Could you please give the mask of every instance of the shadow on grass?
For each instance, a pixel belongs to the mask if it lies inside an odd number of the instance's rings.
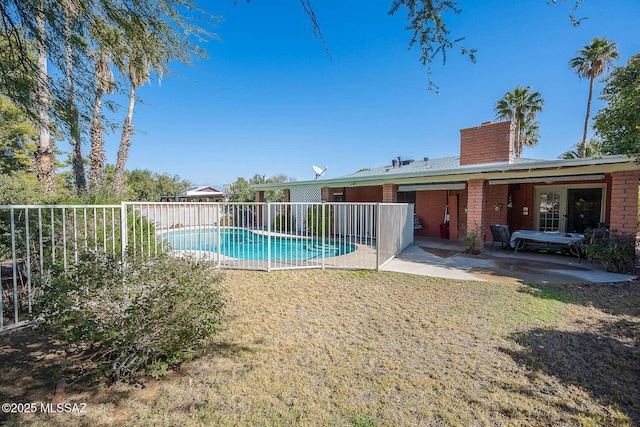
[[[620,320],[615,322],[605,323],[598,330],[591,332],[569,332],[553,330],[537,329],[524,333],[516,333],[510,338],[525,348],[520,351],[501,348],[500,350],[510,356],[513,360],[529,369],[541,372],[555,377],[567,385],[576,386],[586,391],[606,406],[610,405],[618,408],[628,416],[634,425],[640,425],[640,349],[638,345],[640,334],[640,323],[626,320]]]
[[[594,307],[612,315],[626,315],[640,317],[640,280],[612,283],[568,284],[529,284],[521,290],[540,298],[557,300],[566,303],[571,303]]]
[[[56,383],[59,378],[60,365],[64,354],[61,346],[57,345],[45,332],[28,327],[25,327],[11,331],[0,333],[0,403],[48,403],[54,395]],[[0,425],[4,424],[12,415],[0,411]]]

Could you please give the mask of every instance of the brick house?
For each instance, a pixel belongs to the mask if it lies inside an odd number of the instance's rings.
[[[441,225],[445,220],[445,211],[449,222],[449,238],[456,240],[467,230],[478,230],[485,240],[491,240],[490,224],[508,224],[511,230],[523,229],[553,232],[582,232],[587,228],[596,227],[601,223],[609,224],[612,231],[637,234],[638,200],[640,168],[634,159],[619,155],[596,158],[561,160],[535,160],[514,157],[514,125],[510,122],[488,123],[460,130],[460,156],[415,160],[394,159],[391,164],[376,168],[364,169],[352,174],[320,181],[304,181],[256,186],[258,200],[263,200],[264,189],[284,189],[286,201],[314,201],[298,199],[300,194],[316,194],[319,199],[330,202],[407,202],[415,204],[415,212],[422,226],[421,235],[441,238]]]

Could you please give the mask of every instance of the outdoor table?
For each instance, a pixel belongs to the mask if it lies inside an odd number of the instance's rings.
[[[579,263],[581,259],[581,254],[580,249],[585,235],[576,233],[569,233],[547,232],[524,230],[518,230],[512,233],[510,244],[514,249],[514,255],[525,246],[534,246],[546,248],[561,247],[567,247],[572,254],[578,257]]]

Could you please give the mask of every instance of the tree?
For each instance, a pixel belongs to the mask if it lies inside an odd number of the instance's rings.
[[[409,23],[406,29],[412,33],[409,45],[409,50],[417,43],[421,51],[420,62],[425,66],[428,78],[428,90],[437,90],[437,86],[430,80],[431,73],[430,64],[439,53],[442,57],[443,65],[447,61],[447,51],[452,48],[458,47],[462,55],[467,55],[471,61],[475,62],[476,49],[468,49],[460,44],[465,37],[450,39],[450,32],[443,17],[445,13],[450,12],[457,14],[462,12],[457,6],[457,2],[449,0],[393,0],[389,14],[394,15],[403,6],[407,11],[407,19]]]
[[[247,180],[242,177],[238,177],[235,182],[229,184],[225,191],[225,197],[227,201],[232,202],[255,202],[255,192],[251,189]],[[262,177],[264,180],[264,176],[256,175],[253,177]]]
[[[573,58],[569,61],[569,65],[577,73],[580,78],[589,78],[589,89],[582,141],[582,146],[580,149],[581,158],[586,156],[587,135],[594,84],[596,78],[604,73],[613,63],[619,56],[616,43],[610,41],[605,37],[601,38],[594,38],[589,45],[587,45],[578,51],[578,56]]]
[[[36,141],[38,137],[38,131],[35,126],[22,112],[22,111],[4,96],[0,96],[0,152],[2,155],[0,158],[0,173],[5,174],[9,174],[16,171],[32,171],[33,165],[33,158],[36,147]]]
[[[640,159],[640,54],[632,55],[625,66],[616,67],[605,80],[605,85],[600,98],[607,103],[606,107],[597,113],[594,119],[594,126],[598,135],[602,136],[606,150],[614,154],[624,154]]]
[[[265,175],[255,174],[251,179],[247,180],[241,177],[240,177],[233,183],[228,185],[225,191],[225,198],[231,202],[255,202],[255,190],[252,186],[260,184],[277,183],[296,181],[295,179],[287,177],[286,175],[278,175],[267,178]],[[280,190],[273,191],[265,191],[265,201],[270,202],[280,202],[284,200],[284,193]]]
[[[106,159],[103,134],[103,126],[101,112],[103,95],[113,93],[115,86],[114,76],[109,64],[109,53],[102,49],[97,55],[97,59],[95,65],[95,75],[96,85],[92,119],[90,130],[90,136],[91,146],[89,155],[90,163],[89,179],[91,188],[98,188],[102,186],[104,175],[104,170]]]
[[[589,158],[596,157],[600,157],[606,154],[605,148],[602,140],[596,137],[593,137],[587,142],[586,149],[583,146],[581,141],[579,141],[575,144],[574,148],[565,152],[561,154],[559,158],[564,159],[576,159],[584,157]],[[583,148],[585,156],[582,156]]]
[[[168,70],[168,65],[171,60],[175,59],[184,64],[190,64],[195,56],[204,56],[203,52],[197,52],[185,45],[179,40],[172,36],[172,29],[167,25],[160,24],[153,33],[146,28],[145,23],[134,17],[126,28],[130,28],[132,35],[124,38],[125,42],[123,47],[125,52],[120,68],[129,80],[129,100],[127,112],[123,124],[113,183],[113,188],[116,192],[120,192],[123,186],[125,165],[127,160],[134,128],[132,120],[136,98],[136,90],[146,82],[150,80],[152,72],[156,73],[159,82]]]
[[[160,201],[161,196],[172,195],[175,193],[182,194],[193,187],[192,183],[177,176],[173,175],[154,173],[148,170],[141,170],[138,169],[127,172],[126,177],[124,191],[130,199],[140,201]]]
[[[516,127],[516,137],[514,151],[516,157],[520,157],[524,146],[530,147],[536,145],[539,139],[539,125],[536,119],[537,113],[543,110],[544,100],[539,92],[530,92],[530,86],[525,88],[518,85],[513,91],[505,93],[502,99],[497,102],[495,110],[497,120],[510,120],[514,122]]]
[[[81,132],[79,120],[79,115],[75,97],[74,76],[74,63],[73,59],[74,55],[74,50],[72,41],[73,35],[72,28],[77,20],[81,12],[76,2],[69,0],[62,0],[62,6],[64,13],[65,49],[65,75],[67,83],[67,101],[65,111],[67,116],[66,120],[69,130],[70,143],[72,147],[72,164],[77,192],[81,192],[85,190],[86,186],[86,182],[82,152],[81,141]]]
[[[132,2],[121,0],[97,0],[89,2],[79,2],[72,0],[1,0],[0,5],[0,38],[4,38],[0,58],[0,86],[8,97],[37,123],[41,134],[38,145],[35,171],[41,181],[45,183],[45,192],[54,192],[55,156],[55,142],[50,136],[50,125],[60,130],[68,129],[71,143],[75,150],[76,186],[81,187],[82,176],[80,147],[77,115],[88,117],[91,110],[103,122],[99,107],[105,87],[97,90],[95,86],[105,84],[104,74],[96,80],[91,78],[97,62],[99,71],[105,71],[105,61],[111,53],[113,61],[122,62],[121,52],[116,52],[108,42],[111,31],[115,29],[128,41],[136,38],[141,26],[153,34],[163,31],[162,38],[168,50],[192,57],[202,54],[202,49],[196,44],[210,37],[211,33],[202,26],[216,20],[189,0],[139,0]],[[94,147],[90,154],[93,178],[92,185],[100,185],[104,172],[104,146],[100,144],[103,125],[93,120],[92,132]],[[15,82],[33,79],[35,89],[25,96],[24,86]],[[38,62],[31,60],[31,45],[24,40],[34,44]],[[137,30],[131,23],[138,20]],[[103,50],[97,57],[93,52]]]
[[[37,42],[37,54],[38,72],[36,82],[36,90],[38,117],[39,136],[35,159],[35,171],[39,181],[43,183],[45,193],[49,194],[53,194],[55,187],[55,169],[54,140],[51,138],[50,129],[49,103],[50,99],[48,67],[48,58],[46,42],[46,28],[45,23],[44,0],[41,0],[35,15],[37,26],[36,38]]]

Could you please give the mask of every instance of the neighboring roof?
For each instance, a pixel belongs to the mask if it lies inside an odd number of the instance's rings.
[[[378,185],[386,183],[405,183],[454,182],[465,181],[471,179],[495,179],[519,177],[533,177],[560,176],[570,174],[584,174],[603,173],[620,170],[638,170],[638,165],[635,160],[623,155],[614,155],[595,158],[545,160],[516,158],[514,163],[503,162],[497,163],[468,165],[460,166],[460,156],[421,160],[400,166],[387,165],[379,167],[362,169],[354,173],[335,178],[321,180],[255,185],[254,189],[268,189],[272,190],[306,186],[323,187]]]
[[[224,193],[210,186],[199,186],[187,191],[185,196],[222,196]]]

